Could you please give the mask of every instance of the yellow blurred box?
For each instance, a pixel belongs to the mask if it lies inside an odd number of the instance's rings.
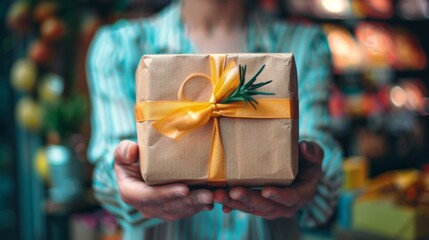
[[[353,228],[370,233],[393,239],[402,239],[406,240],[411,239],[418,239],[429,236],[429,206],[425,205],[419,207],[415,207],[399,205],[394,202],[394,198],[384,196],[383,198],[375,199],[360,199],[356,201],[353,210]]]
[[[347,191],[360,189],[366,186],[368,179],[368,161],[365,157],[361,157],[357,156],[355,157],[350,157],[344,160],[343,165],[344,174],[343,189]]]

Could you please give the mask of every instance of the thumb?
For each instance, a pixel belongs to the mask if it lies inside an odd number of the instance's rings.
[[[139,159],[139,152],[138,145],[134,142],[127,140],[123,140],[118,146],[115,150],[114,154],[115,166],[115,170],[118,181],[126,180],[130,180],[139,182],[143,179],[140,172]]]
[[[308,141],[303,141],[299,143],[300,153],[304,159],[310,162],[316,163],[320,163],[322,162],[324,153],[320,145],[314,142]]]
[[[130,165],[134,164],[139,161],[138,160],[139,151],[138,146],[135,142],[127,140],[125,140],[120,142],[120,143],[115,150],[114,154],[115,164],[120,165]]]

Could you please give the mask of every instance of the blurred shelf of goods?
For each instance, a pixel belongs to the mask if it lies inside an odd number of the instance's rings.
[[[112,23],[123,17],[124,12],[123,1],[78,1],[8,0],[1,3],[1,21],[8,27],[1,31],[1,52],[6,65],[1,73],[2,83],[8,91],[0,90],[1,96],[6,105],[1,104],[2,121],[10,121],[1,125],[7,132],[6,138],[2,138],[0,144],[0,177],[3,181],[0,185],[0,195],[4,192],[12,193],[11,198],[3,198],[10,203],[17,202],[16,212],[10,213],[1,209],[0,228],[14,223],[16,231],[10,239],[68,239],[79,239],[87,233],[78,229],[85,225],[91,229],[92,238],[84,237],[82,239],[120,239],[120,229],[112,217],[100,209],[93,196],[91,188],[92,165],[88,162],[87,155],[90,128],[89,123],[90,106],[85,71],[85,65],[88,46],[97,29],[104,24]],[[147,9],[157,9],[158,5],[154,4]],[[3,119],[3,113],[11,117]],[[10,222],[16,215],[18,219]],[[19,189],[16,194],[12,189]]]
[[[332,57],[333,71],[333,81],[329,103],[333,132],[345,150],[344,170],[345,181],[338,205],[336,217],[329,226],[330,236],[340,239],[428,239],[429,233],[425,227],[429,221],[429,104],[429,71],[427,58],[429,51],[429,1],[423,0],[294,0],[277,1],[285,9],[274,14],[305,24],[313,22],[321,25],[326,33]]]
[[[427,161],[428,133],[429,96],[427,90],[429,83],[429,76],[427,59],[429,36],[426,30],[429,26],[429,2],[424,0],[409,1],[405,0],[392,1],[388,0],[318,0],[300,1],[290,0],[285,2],[287,16],[298,21],[302,19],[321,24],[326,33],[331,51],[334,74],[333,79],[332,92],[329,103],[333,129],[343,145],[347,155],[363,155],[371,160],[370,174],[374,175],[390,169],[409,167],[420,167]]]

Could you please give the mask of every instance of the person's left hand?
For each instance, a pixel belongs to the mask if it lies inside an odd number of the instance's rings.
[[[321,165],[323,157],[323,151],[317,143],[311,142],[302,142],[299,144],[300,156],[299,169],[297,177],[291,185],[286,187],[275,187],[269,186],[265,187],[261,190],[254,190],[243,187],[237,187],[233,188],[228,192],[222,189],[214,191],[214,201],[223,204],[223,212],[228,213],[234,209],[260,216],[270,220],[283,217],[289,218],[294,216],[296,212],[306,204],[310,202],[314,197],[319,179],[321,175]]]

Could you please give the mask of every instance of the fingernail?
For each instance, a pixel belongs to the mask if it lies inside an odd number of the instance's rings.
[[[273,193],[262,192],[262,196],[265,198],[273,199],[277,199],[278,197],[278,195]]]
[[[314,151],[314,145],[310,142],[304,142],[305,144],[305,148],[309,154],[313,155]]]
[[[237,200],[241,197],[242,197],[238,192],[232,191],[230,193],[230,197],[236,200]]]
[[[128,159],[128,153],[129,147],[131,143],[132,142],[128,142],[128,143],[124,150],[124,157],[127,161]]]
[[[182,197],[186,196],[186,193],[182,192],[176,192],[175,195],[177,197]]]
[[[204,204],[208,204],[212,203],[207,195],[208,194],[201,193],[197,195],[197,198],[200,203]]]
[[[271,194],[264,191],[262,191],[261,194],[264,198],[269,198],[270,195]]]

